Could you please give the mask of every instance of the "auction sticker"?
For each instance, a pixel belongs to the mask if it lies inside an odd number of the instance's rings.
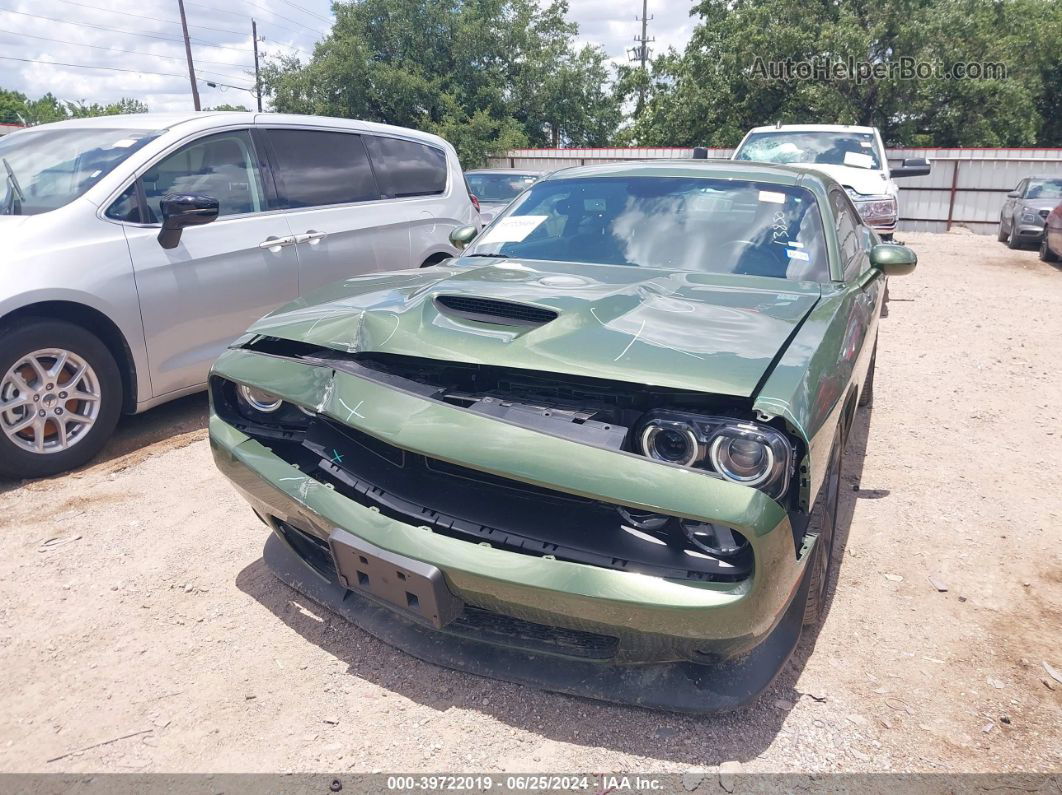
[[[516,242],[522,241],[533,231],[547,219],[547,215],[527,215],[525,216],[509,216],[497,222],[482,239],[478,240],[477,244]]]

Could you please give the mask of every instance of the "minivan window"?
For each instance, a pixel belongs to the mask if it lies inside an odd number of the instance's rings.
[[[206,195],[219,200],[219,216],[260,212],[266,208],[257,158],[248,132],[241,130],[212,135],[196,140],[151,166],[141,179],[148,208],[149,222],[154,223],[161,220],[160,202],[168,193],[186,193]]]
[[[381,190],[387,196],[396,198],[440,194],[445,192],[447,181],[446,153],[435,147],[409,140],[378,136],[366,136],[366,141]]]
[[[158,137],[161,131],[114,128],[71,128],[43,129],[15,133],[0,139],[0,215],[31,215],[45,213],[63,206],[84,194],[137,150]]]
[[[354,133],[293,129],[270,129],[268,133],[275,156],[280,187],[287,207],[296,208],[333,205],[379,199],[380,191],[376,184],[360,134]]]
[[[140,206],[135,183],[129,185],[111,204],[105,212],[106,217],[114,220],[135,223],[141,222]]]

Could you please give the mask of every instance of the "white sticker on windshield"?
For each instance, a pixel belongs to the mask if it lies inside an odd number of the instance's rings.
[[[547,215],[529,215],[525,216],[510,216],[497,222],[484,237],[476,242],[480,244],[493,243],[519,242],[523,240],[543,222],[547,219]]]
[[[131,146],[137,142],[136,139],[130,138],[125,138],[115,142],[110,146],[113,148],[127,148]]]
[[[844,164],[862,168],[873,168],[873,157],[863,153],[851,151],[844,154]]]
[[[787,245],[797,248],[803,248],[804,244],[800,242],[796,241],[788,241]]]
[[[864,148],[871,148],[873,145],[873,143],[868,141],[860,141],[860,146]]]
[[[787,247],[786,252],[789,258],[798,260],[809,261],[810,259],[809,255],[804,251],[789,249]]]
[[[778,192],[764,191],[760,190],[758,195],[759,201],[764,202],[783,204],[785,203],[785,194]]]

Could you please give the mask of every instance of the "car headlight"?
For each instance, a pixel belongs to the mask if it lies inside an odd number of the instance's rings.
[[[284,402],[281,398],[272,394],[267,391],[241,384],[238,386],[237,393],[240,399],[255,410],[264,413],[271,413],[277,411]]]
[[[1022,212],[1020,222],[1024,224],[1042,224],[1043,220],[1037,212],[1027,210]]]
[[[793,447],[784,434],[771,426],[730,417],[713,417],[680,412],[654,412],[643,421],[637,436],[639,452],[658,461],[690,467],[698,467],[714,473],[726,480],[759,489],[777,499],[786,492],[792,472],[794,454]]]
[[[873,221],[891,223],[895,221],[897,216],[897,202],[895,197],[884,195],[864,195],[847,188],[848,193],[864,221],[869,223]]]

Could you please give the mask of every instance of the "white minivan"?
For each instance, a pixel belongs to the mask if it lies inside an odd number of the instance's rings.
[[[734,152],[732,159],[789,164],[814,168],[827,174],[844,186],[865,223],[873,228],[885,240],[891,239],[896,229],[899,217],[899,189],[894,179],[904,177],[922,176],[930,173],[930,166],[925,159],[908,159],[900,166],[890,167],[879,131],[873,127],[816,124],[800,125],[779,125],[751,128]]]
[[[454,148],[439,137],[399,127],[329,118],[272,114],[208,112],[182,115],[148,114],[80,119],[26,129],[0,139],[0,423],[0,476],[27,477],[57,473],[85,462],[100,449],[122,412],[134,413],[204,388],[210,365],[223,349],[256,319],[301,294],[337,280],[372,272],[432,265],[457,253],[447,238],[452,230],[478,222]]]

